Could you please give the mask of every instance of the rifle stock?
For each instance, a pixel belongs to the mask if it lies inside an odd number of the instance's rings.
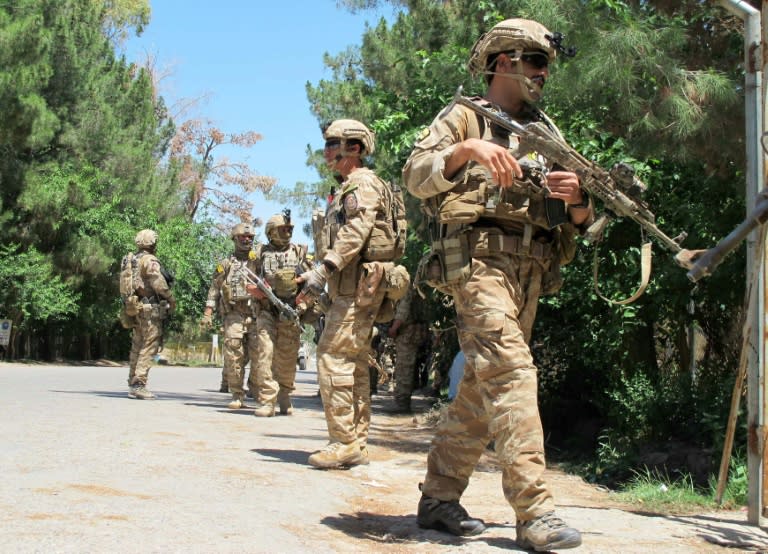
[[[522,154],[534,152],[578,176],[582,187],[590,195],[600,200],[607,211],[598,216],[595,222],[587,231],[585,235],[586,239],[591,242],[600,238],[604,229],[613,217],[625,217],[631,219],[657,240],[660,244],[673,253],[678,264],[686,268],[690,267],[690,252],[682,248],[679,243],[688,235],[684,232],[674,238],[669,237],[655,223],[655,216],[644,202],[630,195],[638,195],[648,187],[634,175],[634,169],[626,164],[617,164],[609,171],[586,159],[540,122],[531,123],[523,125],[501,114],[478,105],[462,95],[463,87],[459,86],[453,100],[455,104],[463,105],[510,132],[520,137],[521,141]]]

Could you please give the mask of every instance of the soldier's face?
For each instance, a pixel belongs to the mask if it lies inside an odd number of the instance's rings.
[[[237,235],[235,238],[239,246],[243,248],[249,248],[252,246],[254,235],[241,234],[243,235]]]

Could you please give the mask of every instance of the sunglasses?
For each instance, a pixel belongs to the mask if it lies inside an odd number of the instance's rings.
[[[324,148],[325,150],[329,150],[334,149],[339,147],[341,143],[341,139],[330,139],[325,142]]]
[[[531,52],[529,53],[523,53],[521,56],[521,60],[526,63],[538,69],[546,68],[549,64],[549,58],[546,54],[539,52]]]

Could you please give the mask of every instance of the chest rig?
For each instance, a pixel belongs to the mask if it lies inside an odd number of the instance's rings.
[[[295,281],[298,272],[303,272],[304,268],[300,266],[306,256],[306,246],[291,244],[284,250],[278,250],[270,245],[263,246],[260,253],[261,275],[268,283],[278,297],[283,300],[293,299],[297,292],[297,285]]]

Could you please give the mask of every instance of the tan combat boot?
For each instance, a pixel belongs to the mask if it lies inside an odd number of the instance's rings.
[[[244,398],[245,398],[243,393],[233,393],[231,402],[227,406],[227,408],[233,410],[237,410],[245,407],[245,402]]]
[[[357,440],[347,444],[336,442],[329,443],[325,448],[309,456],[308,463],[315,467],[323,469],[328,469],[358,465],[364,463],[364,457]]]
[[[275,415],[275,405],[272,403],[258,403],[254,411],[254,416],[259,417],[271,417]]]
[[[157,397],[142,384],[137,384],[130,387],[128,395],[131,398],[143,400],[151,400]]]
[[[290,398],[290,393],[286,390],[280,390],[277,399],[281,415],[293,415],[293,407]]]
[[[548,512],[530,521],[517,521],[516,526],[516,542],[520,547],[540,552],[579,547],[582,541],[580,533],[576,529],[568,527],[566,523],[552,512]]]

